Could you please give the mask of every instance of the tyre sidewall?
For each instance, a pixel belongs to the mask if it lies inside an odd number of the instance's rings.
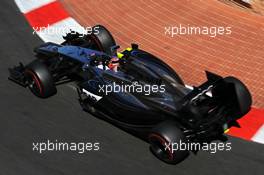
[[[182,143],[187,143],[187,139],[186,138],[183,134],[182,132],[177,125],[177,124],[172,121],[166,121],[162,123],[153,128],[149,135],[149,138],[150,148],[152,152],[156,157],[165,162],[171,164],[176,164],[182,161],[189,155],[189,151],[187,150],[182,150],[178,149],[172,151],[171,143],[172,144],[177,144],[178,146]],[[153,148],[153,144],[154,142],[158,142],[162,145],[167,148],[164,152],[163,150],[164,155],[158,155]],[[170,149],[168,149],[167,145],[170,145]]]
[[[238,110],[236,115],[241,116],[242,116],[249,112],[250,109],[252,104],[252,98],[250,93],[248,89],[245,85],[246,84],[242,83],[239,79],[229,76],[231,77],[226,77],[225,80],[226,82],[231,83],[234,85],[235,89],[235,91],[238,103]]]
[[[56,94],[57,91],[55,86],[51,75],[48,69],[44,64],[37,60],[35,60],[26,67],[25,74],[28,78],[29,76],[31,77],[33,76],[36,81],[38,81],[40,87],[39,93],[33,92],[36,96],[43,98],[46,98]]]
[[[97,25],[93,27],[93,32],[92,37],[95,41],[98,46],[98,49],[110,55],[112,54],[111,47],[116,45],[116,43],[112,35],[104,26],[100,25]]]

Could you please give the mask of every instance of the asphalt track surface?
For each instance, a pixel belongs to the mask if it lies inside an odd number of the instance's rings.
[[[42,42],[38,37],[32,34],[32,30],[20,13],[13,1],[7,0],[2,0],[0,7],[0,60],[0,131],[0,175],[42,175],[65,174],[69,175],[96,174],[173,174],[183,175],[202,174],[228,175],[239,174],[263,174],[264,168],[264,145],[245,141],[235,138],[228,139],[232,144],[232,150],[228,152],[217,152],[215,155],[208,152],[200,152],[196,155],[192,155],[183,162],[177,165],[168,165],[161,162],[154,157],[148,150],[148,144],[137,138],[113,126],[82,111],[77,100],[77,94],[73,89],[66,85],[59,86],[57,95],[48,99],[40,99],[34,96],[27,90],[7,80],[8,74],[7,68],[18,63],[20,61],[27,63],[34,58],[32,49]],[[45,141],[48,139],[53,140],[72,142],[100,142],[100,150],[79,154],[75,152],[48,152],[41,154],[32,151],[32,142]]]

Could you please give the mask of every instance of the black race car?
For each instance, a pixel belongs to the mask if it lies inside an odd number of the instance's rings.
[[[233,126],[238,126],[236,120],[242,117],[250,110],[252,101],[250,93],[246,86],[238,79],[230,76],[225,78],[210,72],[206,72],[207,81],[198,87],[187,88],[182,80],[176,72],[160,59],[141,49],[135,44],[121,52],[117,52],[118,47],[110,33],[105,27],[98,25],[93,28],[98,32],[87,35],[81,35],[75,32],[70,32],[64,37],[65,41],[61,44],[47,43],[41,45],[35,49],[36,59],[25,66],[20,62],[20,65],[9,69],[10,73],[9,79],[25,87],[28,87],[37,97],[46,98],[56,94],[56,85],[73,81],[76,83],[76,87],[78,94],[80,103],[84,110],[108,121],[117,126],[142,138],[150,143],[150,148],[154,155],[163,161],[173,164],[178,163],[188,156],[189,150],[175,150],[169,149],[169,145],[177,143],[201,143],[205,142],[209,143],[214,140],[224,140],[224,131]]]

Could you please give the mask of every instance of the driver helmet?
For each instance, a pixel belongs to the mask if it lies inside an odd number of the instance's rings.
[[[109,69],[115,72],[119,71],[118,70],[119,64],[119,58],[115,56],[111,58],[109,64],[108,65]]]

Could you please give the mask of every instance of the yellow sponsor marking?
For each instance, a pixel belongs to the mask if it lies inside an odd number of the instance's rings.
[[[124,50],[130,51],[133,49],[129,47]]]
[[[120,59],[125,55],[119,52],[117,52],[117,57]]]

